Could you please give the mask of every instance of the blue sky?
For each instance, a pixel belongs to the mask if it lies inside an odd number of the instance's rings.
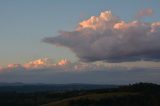
[[[123,84],[143,81],[148,82],[160,83],[160,42],[160,14],[159,10],[160,4],[160,0],[0,0],[0,82],[20,82],[35,83],[39,82],[48,83],[102,83]]]
[[[99,15],[100,12],[108,10],[111,10],[113,14],[127,21],[133,20],[136,13],[140,10],[146,8],[152,8],[154,11],[154,16],[145,18],[144,20],[149,21],[156,21],[160,20],[159,6],[160,2],[159,0],[152,0],[154,1],[148,0],[122,0],[118,2],[117,0],[100,0],[102,1],[94,0],[83,0],[79,1],[71,0],[66,1],[62,0],[5,0],[1,0],[0,3],[0,52],[1,50],[0,57],[0,65],[4,66],[10,63],[24,63],[27,61],[34,60],[34,59],[46,57],[51,58],[58,60],[62,58],[69,58],[72,62],[76,60],[74,53],[65,48],[61,48],[46,44],[40,41],[43,38],[49,36],[58,36],[58,31],[62,30],[69,31],[73,30],[78,24],[81,21],[87,19],[91,16],[95,15]]]

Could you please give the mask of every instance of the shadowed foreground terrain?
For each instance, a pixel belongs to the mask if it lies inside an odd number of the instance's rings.
[[[140,84],[136,84],[127,86],[120,87],[116,89],[111,89],[107,91],[100,90],[92,92],[89,93],[81,96],[71,97],[73,98],[68,98],[63,100],[52,102],[41,106],[160,106],[160,86],[158,85],[143,83],[138,83]]]
[[[0,92],[0,106],[160,106],[160,85],[153,84],[149,83],[138,83],[133,85],[114,87],[110,88],[94,89],[82,89],[64,90],[58,91],[54,90],[50,90],[34,92],[20,92],[14,91]]]

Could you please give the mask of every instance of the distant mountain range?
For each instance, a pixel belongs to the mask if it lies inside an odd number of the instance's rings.
[[[107,85],[97,84],[82,84],[78,83],[66,84],[45,84],[41,83],[31,84],[27,84],[19,82],[13,83],[5,83],[1,82],[0,85],[0,92],[32,92],[47,91],[66,91],[81,90],[87,90],[102,89],[116,88],[119,86],[117,85],[109,85],[105,84]]]
[[[18,82],[12,83],[0,82],[0,87],[3,86],[15,86],[26,85],[24,83]]]

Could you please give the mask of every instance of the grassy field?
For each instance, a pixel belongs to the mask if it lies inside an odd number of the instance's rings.
[[[149,83],[138,83],[136,84],[124,86],[120,86],[115,88],[101,89],[79,90],[74,90],[70,91],[66,90],[62,91],[57,91],[53,90],[36,92],[18,92],[14,91],[0,92],[0,106],[160,106],[160,85],[153,84]]]
[[[137,93],[127,92],[117,92],[115,93],[97,93],[89,94],[81,96],[74,97],[61,100],[53,102],[43,105],[41,106],[69,106],[73,103],[70,102],[75,102],[85,100],[92,101],[96,102],[103,99],[108,99],[117,97],[132,96],[137,95]]]
[[[146,84],[140,83],[142,84],[138,84],[122,87],[121,87],[115,90],[104,92],[106,91],[100,92],[90,92],[86,94],[72,97],[66,98],[65,98],[61,100],[54,101],[43,105],[41,106],[160,106],[160,86],[158,85],[150,84]]]

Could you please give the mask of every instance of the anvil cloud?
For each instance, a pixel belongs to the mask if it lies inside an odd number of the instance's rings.
[[[148,61],[160,61],[160,28],[160,22],[155,22],[149,23],[137,21],[133,21],[127,22],[123,20],[116,16],[112,15],[111,11],[100,12],[102,13],[98,16],[93,16],[90,18],[79,23],[77,27],[74,31],[64,31],[60,32],[58,36],[54,37],[47,37],[43,39],[43,42],[49,43],[55,45],[66,47],[73,51],[80,60],[83,61],[91,62],[95,61],[99,61],[116,62],[114,63],[120,62],[137,61],[141,60]]]

